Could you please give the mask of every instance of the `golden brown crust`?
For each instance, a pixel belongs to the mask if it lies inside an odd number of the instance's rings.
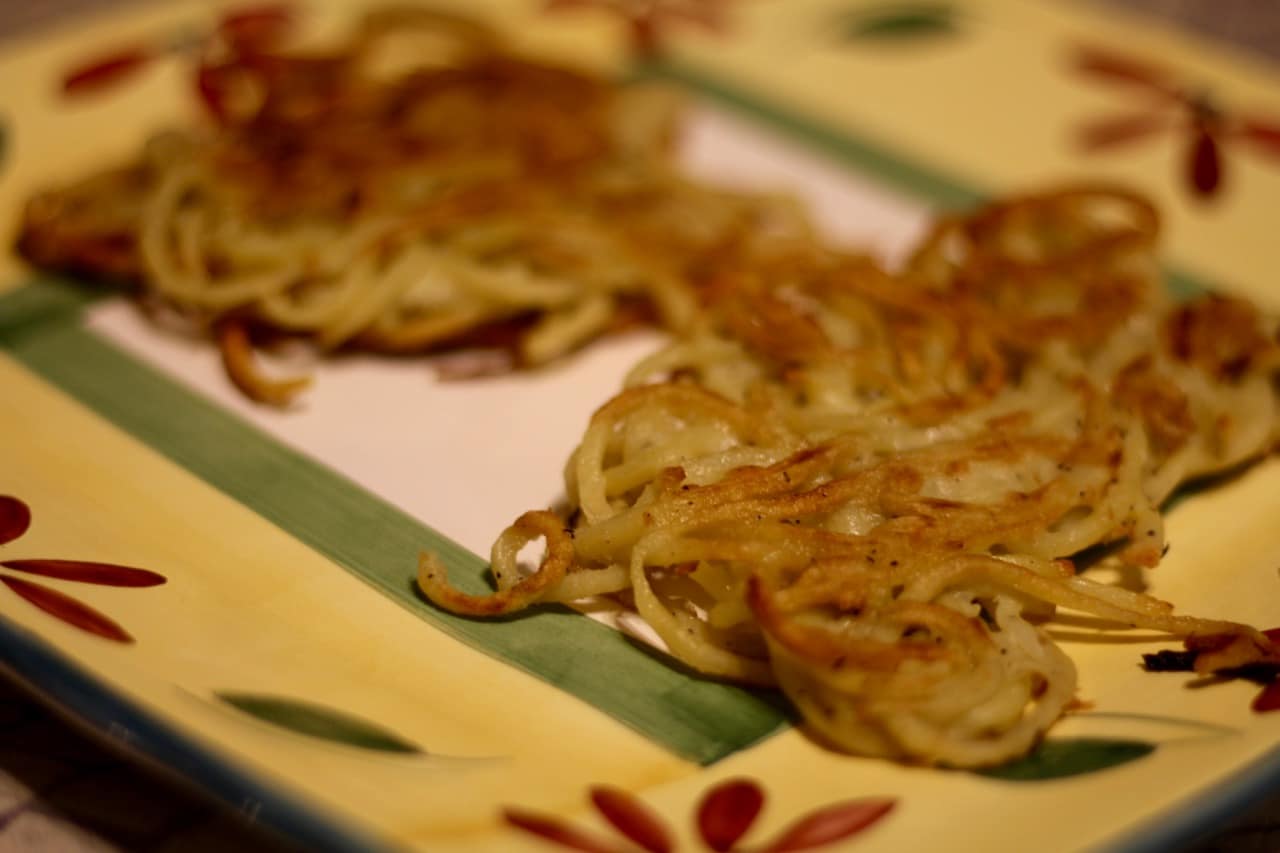
[[[1251,458],[1268,449],[1278,419],[1271,326],[1251,308],[1218,298],[1167,307],[1151,252],[1158,221],[1148,203],[1132,194],[1089,185],[1013,199],[938,224],[902,274],[815,244],[768,253],[714,254],[698,326],[632,372],[629,386],[596,411],[567,471],[574,533],[563,588],[620,590],[677,658],[713,676],[782,686],[817,734],[842,749],[930,763],[983,767],[1025,753],[1076,700],[1074,668],[1039,625],[1060,608],[1188,639],[1215,670],[1270,660],[1277,652],[1266,638],[1244,625],[1175,614],[1169,603],[1076,573],[1072,557],[1087,550],[1121,566],[1155,566],[1165,550],[1159,505],[1180,481]],[[630,583],[572,586],[576,579],[623,575]],[[478,614],[491,604],[482,598],[458,602],[461,612]]]
[[[225,318],[219,322],[215,333],[224,369],[236,387],[250,399],[260,403],[277,407],[286,407],[311,385],[311,377],[298,377],[286,379],[271,378],[263,374],[254,352],[247,325],[244,321],[233,318]]]

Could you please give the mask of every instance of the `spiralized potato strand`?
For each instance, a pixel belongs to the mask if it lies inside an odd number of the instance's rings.
[[[622,391],[595,413],[567,469],[573,555],[560,586],[626,565],[629,588],[618,596],[653,628],[671,654],[709,676],[782,688],[816,734],[838,749],[910,761],[971,767],[999,763],[1029,751],[1074,701],[1076,669],[1043,628],[1059,608],[1167,636],[1231,638],[1232,660],[1280,659],[1264,636],[1242,624],[1177,614],[1167,601],[1078,575],[1070,559],[1089,548],[1114,545],[1111,561],[1153,567],[1165,549],[1159,506],[1177,484],[1267,453],[1278,434],[1276,322],[1239,301],[1213,295],[1178,307],[1168,302],[1155,274],[1155,212],[1145,200],[1116,188],[1084,185],[1008,201],[940,222],[902,272],[894,274],[815,243],[803,251],[724,258],[696,327],[633,369]],[[565,601],[552,584],[541,598]]]

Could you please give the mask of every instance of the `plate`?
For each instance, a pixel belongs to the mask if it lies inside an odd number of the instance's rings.
[[[492,623],[453,618],[430,607],[412,590],[418,550],[436,548],[457,571],[481,572],[492,537],[522,511],[558,499],[561,467],[589,415],[658,336],[624,336],[534,375],[443,384],[423,362],[352,356],[321,364],[305,404],[283,413],[250,406],[229,387],[209,346],[161,331],[115,294],[36,274],[8,255],[0,263],[0,434],[8,449],[0,489],[30,512],[30,526],[0,551],[5,560],[56,559],[129,566],[139,573],[42,579],[0,569],[0,661],[57,705],[114,741],[171,768],[261,823],[315,849],[548,850],[577,838],[670,837],[678,850],[711,849],[708,821],[747,826],[747,844],[785,837],[869,851],[939,846],[959,850],[1075,849],[1162,850],[1280,782],[1280,716],[1252,713],[1249,683],[1193,687],[1184,676],[1142,674],[1139,654],[1162,647],[1148,638],[1099,644],[1071,626],[1054,629],[1079,667],[1088,710],[1062,722],[1032,759],[982,774],[904,766],[834,754],[808,739],[778,696],[698,679],[600,623],[562,609]],[[1211,82],[1225,109],[1262,100],[1276,81],[1257,69],[1162,34],[1135,30],[1069,6],[990,1],[964,6],[798,0],[705,4],[717,32],[680,28],[680,15],[661,18],[662,58],[637,61],[629,27],[603,3],[557,4],[495,0],[471,5],[533,49],[621,74],[647,74],[686,91],[691,114],[679,155],[700,180],[799,193],[830,238],[898,257],[937,211],[1049,180],[1088,175],[1127,180],[1155,197],[1164,212],[1171,287],[1232,289],[1276,309],[1280,296],[1271,283],[1280,252],[1264,227],[1280,191],[1280,169],[1240,147],[1223,150],[1224,184],[1212,192],[1182,180],[1179,139],[1161,137],[1120,151],[1083,151],[1072,141],[1099,116],[1130,105],[1130,90],[1081,71],[1082,44],[1160,57],[1167,74]],[[4,48],[0,76],[31,83],[0,92],[5,145],[0,174],[0,215],[9,233],[22,200],[40,185],[125,156],[151,131],[187,111],[181,60],[160,62],[89,98],[65,98],[57,85],[69,69],[126,44],[183,44],[210,26],[214,10],[197,3],[143,7]],[[1273,458],[1176,502],[1168,517],[1171,554],[1146,580],[1154,593],[1198,614],[1280,626],[1280,533],[1272,521],[1280,464]],[[335,25],[356,6],[335,2],[304,7],[317,29]]]

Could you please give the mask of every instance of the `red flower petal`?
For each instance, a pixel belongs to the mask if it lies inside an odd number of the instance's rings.
[[[1118,116],[1113,116],[1090,122],[1082,126],[1078,135],[1078,143],[1084,151],[1095,151],[1113,147],[1141,139],[1170,126],[1169,118],[1159,113],[1149,112],[1142,112]]]
[[[152,571],[107,563],[67,560],[45,559],[20,559],[0,561],[0,565],[18,571],[49,577],[108,586],[127,587],[149,587],[163,584],[167,581],[164,576]]]
[[[1255,698],[1251,705],[1252,710],[1259,713],[1280,710],[1280,678],[1276,678],[1266,685]]]
[[[637,16],[629,18],[629,32],[630,48],[635,57],[648,60],[657,58],[662,52],[662,37],[660,27],[656,20],[651,16]]]
[[[20,499],[10,496],[0,496],[0,546],[12,541],[23,535],[30,526],[31,516],[29,507]]]
[[[295,17],[293,8],[286,4],[275,4],[242,9],[224,15],[218,25],[218,32],[239,50],[258,50],[269,47],[279,42],[293,25]]]
[[[154,58],[154,53],[150,48],[142,47],[125,48],[117,52],[94,60],[77,67],[63,77],[62,90],[64,94],[71,95],[86,94],[116,84],[142,68]]]
[[[591,789],[591,800],[596,809],[622,834],[650,853],[668,853],[674,848],[670,831],[658,816],[635,796],[621,789],[605,786],[598,786]]]
[[[719,784],[708,791],[698,808],[697,821],[699,831],[704,842],[713,850],[722,853],[731,849],[753,824],[764,803],[764,794],[760,786],[751,780],[735,779]]]
[[[0,576],[0,581],[25,600],[49,614],[73,626],[107,639],[124,643],[133,643],[133,638],[122,627],[108,617],[78,600],[45,586],[9,576]]]
[[[220,64],[216,65],[202,64],[196,69],[195,85],[199,98],[212,118],[220,124],[226,124],[230,116],[229,95],[232,80],[239,72],[236,66],[229,64]]]
[[[1236,133],[1244,140],[1251,144],[1256,151],[1274,157],[1280,157],[1280,124],[1250,118],[1246,118],[1241,121]]]
[[[764,848],[765,853],[785,853],[816,847],[849,837],[867,828],[882,818],[895,807],[896,800],[884,798],[850,800],[829,806],[812,813],[785,830],[781,836]]]
[[[654,58],[660,54],[669,28],[681,25],[693,25],[713,33],[723,33],[728,28],[722,0],[703,0],[685,5],[656,3],[618,3],[607,0],[544,0],[542,8],[548,12],[594,8],[614,15],[627,26],[631,52],[637,57]]]
[[[1280,710],[1280,677],[1276,677],[1261,690],[1250,705],[1255,712],[1266,712]],[[1261,632],[1274,644],[1280,647],[1280,626]]]
[[[1219,146],[1213,134],[1206,129],[1199,129],[1194,137],[1188,156],[1188,169],[1187,178],[1195,194],[1203,198],[1213,197],[1222,185],[1222,164]]]
[[[1133,85],[1179,100],[1183,98],[1183,91],[1166,69],[1104,48],[1086,45],[1077,47],[1073,59],[1075,67],[1082,72],[1105,82]]]
[[[508,824],[566,848],[587,853],[619,853],[619,848],[595,838],[556,818],[514,808],[503,809],[502,816]]]

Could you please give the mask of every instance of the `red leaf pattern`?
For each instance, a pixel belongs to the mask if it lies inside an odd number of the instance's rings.
[[[0,561],[0,566],[13,571],[71,581],[118,587],[148,587],[167,583],[163,575],[148,570],[108,563],[58,559],[11,559]],[[117,642],[132,643],[134,638],[113,620],[79,600],[41,584],[0,573],[0,581],[21,598],[52,616],[83,630]],[[31,523],[31,512],[26,503],[13,496],[0,496],[0,545],[13,541],[25,533]]]
[[[1260,713],[1280,710],[1280,675],[1274,676],[1271,681],[1264,686],[1250,705],[1252,710]],[[1280,626],[1261,632],[1274,644],[1280,647]]]
[[[801,819],[786,830],[775,840],[764,848],[765,853],[786,853],[813,848],[847,838],[869,827],[887,815],[895,806],[896,800],[883,798],[846,801],[823,808]]]
[[[9,576],[0,575],[0,581],[25,600],[49,614],[77,628],[107,639],[123,643],[133,643],[133,637],[118,624],[100,612],[74,598],[40,584]]]
[[[653,58],[661,53],[668,30],[679,25],[693,25],[709,32],[722,33],[727,30],[725,10],[728,0],[544,0],[543,9],[549,11],[588,9],[594,8],[616,15],[627,27],[632,54],[643,59]]]
[[[674,848],[671,833],[659,818],[637,798],[622,789],[606,786],[597,786],[591,790],[591,800],[596,809],[621,833],[649,853],[668,853]]]
[[[167,581],[163,575],[147,570],[107,563],[51,559],[19,559],[0,561],[0,565],[13,570],[54,578],[117,587],[149,587],[163,584]]]
[[[242,9],[225,14],[218,24],[218,32],[239,50],[258,50],[269,47],[280,41],[293,25],[295,17],[293,8],[285,4],[277,4]]]
[[[1076,49],[1074,60],[1078,70],[1106,82],[1133,85],[1174,98],[1180,98],[1183,92],[1165,68],[1095,46],[1081,46]]]
[[[1255,698],[1251,705],[1252,710],[1260,713],[1280,710],[1280,678],[1276,678],[1266,685]]]
[[[1134,96],[1134,112],[1087,122],[1077,130],[1077,142],[1085,152],[1101,152],[1163,132],[1185,134],[1181,177],[1189,193],[1200,200],[1218,196],[1226,186],[1225,143],[1238,144],[1268,158],[1280,158],[1280,122],[1260,117],[1233,114],[1209,93],[1209,86],[1193,80],[1180,81],[1171,69],[1097,46],[1081,46],[1074,56],[1074,69],[1102,83],[1127,85]]]
[[[132,47],[95,59],[76,68],[65,75],[62,82],[62,90],[65,95],[76,95],[87,94],[117,84],[141,69],[154,58],[154,51],[145,47]]]
[[[1271,157],[1280,157],[1280,124],[1250,118],[1242,119],[1237,132],[1241,138],[1250,143],[1255,151]]]
[[[29,527],[31,522],[31,515],[30,510],[24,502],[13,496],[0,496],[0,546],[12,541],[23,535]]]
[[[735,779],[719,784],[708,791],[697,810],[697,825],[703,841],[717,853],[729,851],[753,824],[763,806],[765,793],[753,780]]]
[[[818,847],[849,838],[880,820],[894,808],[896,800],[888,798],[869,798],[836,803],[813,812],[795,822],[770,844],[758,849],[762,853],[789,853]],[[732,779],[713,786],[702,798],[696,812],[697,827],[702,840],[711,850],[721,853],[740,849],[735,846],[755,821],[763,806],[765,795],[758,783],[748,779]],[[665,821],[631,793],[607,785],[591,788],[591,802],[614,828],[632,842],[650,853],[670,853],[675,847],[673,835]],[[557,818],[509,807],[502,812],[503,819],[511,826],[563,847],[587,853],[616,853],[620,849]]]
[[[228,105],[230,80],[236,72],[232,66],[202,64],[195,71],[195,86],[198,96],[211,117],[219,123],[226,123],[231,111]]]
[[[1103,150],[1139,140],[1170,126],[1169,118],[1161,113],[1143,112],[1110,117],[1083,125],[1079,133],[1079,145],[1086,151]]]
[[[558,819],[519,809],[508,808],[503,811],[503,818],[508,824],[566,848],[587,853],[620,853],[619,848],[597,839]]]
[[[1189,153],[1188,170],[1188,178],[1195,193],[1201,197],[1208,198],[1216,194],[1222,183],[1222,163],[1218,144],[1213,134],[1206,129],[1201,129],[1195,136]]]

